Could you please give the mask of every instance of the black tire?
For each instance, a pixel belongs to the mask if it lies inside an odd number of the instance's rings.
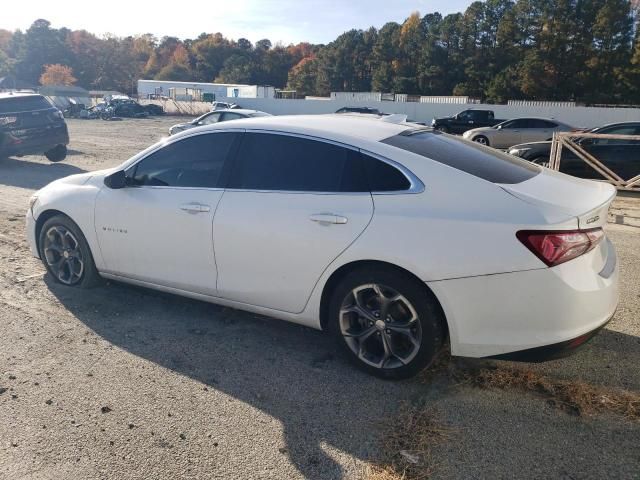
[[[55,215],[45,221],[40,231],[38,241],[38,250],[43,263],[49,274],[56,282],[64,285],[82,288],[92,288],[102,283],[102,279],[97,271],[91,251],[84,235],[78,225],[65,215]],[[50,263],[58,263],[54,260],[61,260],[67,256],[50,250],[48,257],[45,251],[45,245],[47,234],[55,235],[52,229],[69,231],[77,242],[77,248],[73,249],[79,251],[82,265],[81,273],[73,281],[67,282],[62,280],[59,274]]]
[[[364,267],[350,272],[337,284],[331,295],[328,312],[328,326],[330,332],[340,347],[355,365],[366,372],[381,378],[397,380],[412,377],[431,364],[444,345],[446,334],[446,321],[439,304],[433,295],[420,282],[401,271],[391,268],[377,267]],[[411,321],[407,325],[415,325],[414,332],[419,329],[419,340],[409,346],[413,354],[404,356],[406,363],[394,354],[387,359],[380,362],[380,366],[375,366],[360,358],[355,349],[363,350],[363,344],[379,351],[385,344],[394,346],[388,349],[399,351],[408,338],[387,328],[395,325],[396,320],[390,317],[386,325],[379,326],[380,319],[379,314],[375,325],[365,318],[354,312],[345,313],[341,316],[345,304],[351,302],[354,297],[353,291],[362,286],[365,291],[370,284],[379,285],[404,297],[400,304],[388,309],[391,314],[391,309],[405,311],[404,298],[408,301],[417,315],[417,320]],[[346,322],[357,323],[356,329],[373,330],[373,334],[368,334],[364,342],[355,337],[344,336],[343,329]],[[354,341],[358,341],[358,346],[354,346]],[[384,352],[379,353],[384,358]]]
[[[47,159],[52,162],[59,162],[65,159],[67,155],[67,146],[61,144],[48,151],[44,153]]]
[[[449,128],[443,125],[442,125],[434,127],[436,128],[434,129],[443,133],[449,133]]]
[[[479,135],[471,139],[475,142],[486,146],[490,146],[490,144],[489,140],[486,136],[482,135]]]
[[[549,162],[550,164],[549,158],[545,156],[540,156],[531,160],[532,163],[545,167],[549,167]]]

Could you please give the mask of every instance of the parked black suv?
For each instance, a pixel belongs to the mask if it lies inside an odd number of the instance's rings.
[[[496,125],[504,121],[503,119],[495,119],[493,110],[467,109],[451,117],[438,118],[434,118],[432,122],[432,127],[445,133],[461,134],[469,130],[482,127],[488,127]]]
[[[14,155],[18,156],[27,155],[44,154],[50,161],[55,162],[61,161],[66,157],[69,138],[67,127],[62,113],[41,95],[29,93],[0,93],[0,158]]]

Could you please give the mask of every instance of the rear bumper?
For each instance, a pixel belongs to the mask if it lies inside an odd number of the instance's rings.
[[[42,154],[59,145],[68,145],[69,139],[67,126],[64,124],[33,129],[26,130],[24,134],[19,136],[13,134],[11,131],[0,133],[0,154],[8,156],[15,155],[31,155]]]
[[[485,357],[505,358],[509,355],[523,359],[552,355],[573,345],[585,342],[609,321],[615,312],[618,302],[618,265],[614,247],[607,238],[600,246],[587,254],[556,267],[427,283],[440,301],[447,319],[450,333],[452,355],[479,358]]]
[[[588,343],[598,332],[613,318],[613,314],[605,323],[593,330],[575,338],[566,341],[540,347],[536,347],[524,350],[486,357],[492,359],[520,362],[537,363],[566,357],[574,353]]]

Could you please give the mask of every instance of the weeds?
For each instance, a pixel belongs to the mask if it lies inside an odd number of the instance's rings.
[[[584,416],[608,412],[619,414],[634,420],[640,420],[640,394],[633,392],[611,388],[591,385],[584,382],[553,379],[530,370],[508,367],[486,368],[475,369],[469,368],[463,369],[457,368],[452,370],[452,376],[459,382],[482,388],[495,388],[505,390],[516,390],[533,393],[547,399],[549,403],[569,413]]]
[[[432,454],[433,447],[447,440],[452,430],[437,419],[436,412],[424,406],[411,406],[407,404],[403,404],[397,417],[383,425],[387,433],[383,439],[380,448],[384,455],[380,461],[370,467],[366,475],[367,480],[423,480],[429,478],[438,465]]]

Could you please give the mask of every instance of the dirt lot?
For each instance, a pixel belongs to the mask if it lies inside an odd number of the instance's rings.
[[[615,413],[589,413],[567,406],[548,395],[509,388],[481,388],[455,378],[450,367],[411,381],[392,383],[373,379],[348,366],[321,332],[204,303],[114,283],[86,292],[53,285],[37,260],[30,257],[25,243],[23,217],[30,193],[58,177],[115,165],[162,136],[176,118],[114,122],[70,121],[72,155],[62,164],[51,164],[41,157],[0,160],[0,478],[23,479],[297,479],[366,478],[373,475],[369,466],[383,459],[394,446],[387,440],[402,404],[426,411],[449,433],[429,451],[432,478],[603,478],[640,479],[640,422]],[[579,380],[613,392],[621,388],[640,395],[640,228],[612,224],[607,230],[618,250],[622,279],[622,301],[613,322],[582,351],[570,358],[537,365],[494,364],[503,369],[515,367],[571,383]],[[638,206],[626,198],[622,210]],[[407,439],[416,433],[407,428]]]

